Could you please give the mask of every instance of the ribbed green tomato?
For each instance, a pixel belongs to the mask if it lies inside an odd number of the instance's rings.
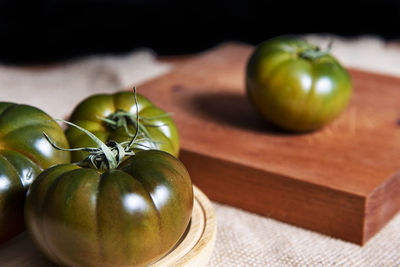
[[[131,118],[122,116],[122,120],[126,120],[128,129],[131,134],[135,134],[136,124],[132,119],[136,119],[136,107],[133,92],[120,92],[115,94],[104,94],[94,95],[84,100],[76,107],[71,116],[70,121],[75,124],[88,130],[97,136],[101,140],[105,142],[113,140],[120,143],[124,141],[130,141],[132,138],[123,127],[116,127],[106,122],[102,119],[112,118],[118,111],[128,112]],[[179,139],[176,127],[170,116],[162,110],[153,105],[148,99],[141,95],[137,94],[138,107],[142,134],[149,133],[146,140],[143,136],[136,141],[136,148],[149,149],[156,149],[165,151],[177,157],[179,152]],[[71,147],[90,147],[97,145],[86,134],[74,127],[69,127],[66,132],[67,137]],[[72,152],[72,162],[80,161],[86,158],[88,154],[87,152]],[[151,138],[153,142],[147,139]]]
[[[55,164],[66,163],[70,163],[70,154],[54,149],[43,136],[43,132],[47,133],[54,141],[58,145],[64,147],[68,147],[68,143],[61,127],[48,115],[44,112],[36,108],[31,106],[5,102],[0,102],[0,242],[7,240],[24,230],[23,210],[23,205],[27,188],[41,171]]]
[[[267,120],[287,130],[300,131],[308,131],[318,129],[335,119],[347,106],[352,90],[351,80],[348,73],[335,58],[325,51],[321,51],[316,47],[299,38],[279,37],[267,41],[259,45],[252,54],[247,65],[246,80],[246,87],[248,96],[255,107]]]
[[[34,241],[45,254],[55,263],[64,266],[141,266],[150,264],[166,254],[177,242],[186,230],[192,213],[193,201],[192,185],[188,172],[180,161],[168,153],[156,150],[145,150],[127,158],[115,169],[102,172],[96,169],[79,167],[71,164],[55,166],[44,171],[34,182],[28,191],[25,206],[25,218],[28,229]]]

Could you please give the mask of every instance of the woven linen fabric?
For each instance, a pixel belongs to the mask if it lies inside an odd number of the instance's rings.
[[[363,247],[290,225],[221,204],[214,203],[218,225],[216,246],[208,266],[318,266],[358,266],[367,267],[400,266],[400,213]]]
[[[66,118],[77,104],[84,99],[92,94],[107,93],[111,93],[126,89],[167,72],[171,67],[167,64],[156,62],[155,55],[149,50],[143,49],[124,55],[114,56],[110,55],[94,56],[88,58],[66,62],[52,66],[24,67],[25,68],[0,65],[0,101],[14,102],[27,104],[35,106],[46,112],[54,118]],[[140,94],[140,87],[136,88]]]
[[[383,230],[362,247],[280,222],[214,202],[218,225],[217,241],[208,266],[368,266],[400,266],[400,215],[396,216]],[[109,93],[124,89],[167,72],[174,66],[157,62],[154,55],[147,49],[120,56],[97,56],[63,63],[52,66],[29,68],[4,66],[0,65],[0,101],[10,101],[37,106],[56,118],[65,118],[77,103],[89,95],[97,93]],[[387,73],[400,76],[400,47],[388,47],[379,39],[367,37],[349,41],[336,38],[332,51],[344,65],[358,68]],[[309,40],[324,47],[329,42],[329,37],[307,36]],[[24,262],[18,266],[29,266],[30,262]]]

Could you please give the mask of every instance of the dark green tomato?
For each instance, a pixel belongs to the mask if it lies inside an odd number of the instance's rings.
[[[84,100],[76,107],[71,116],[70,121],[71,122],[88,130],[94,134],[105,143],[112,140],[120,143],[124,141],[130,141],[132,138],[123,127],[114,128],[101,119],[107,118],[119,110],[131,113],[135,118],[136,114],[136,107],[134,99],[134,94],[131,92],[122,92],[114,94],[106,94],[94,95]],[[146,147],[136,145],[136,148],[163,150],[177,157],[179,152],[179,139],[176,127],[170,116],[160,109],[156,107],[146,98],[138,94],[137,95],[140,123],[149,134],[151,138],[155,142],[150,142],[141,136],[137,140],[136,144],[140,144]],[[74,127],[69,127],[66,132],[67,137],[71,147],[98,147],[89,136]],[[72,152],[72,162],[80,161],[84,159],[88,156],[88,152]],[[129,133],[134,134],[136,129],[136,122],[128,124]],[[143,129],[139,133],[144,134]]]
[[[25,218],[27,227],[34,241],[51,260],[62,266],[117,266],[148,265],[166,254],[177,242],[186,230],[192,213],[193,201],[192,185],[188,172],[180,161],[166,152],[155,150],[144,150],[128,158],[116,169],[102,172],[89,168],[82,168],[75,165],[58,165],[44,171],[34,182],[28,191],[25,206]]]
[[[39,173],[44,169],[56,164],[70,162],[70,153],[59,151],[54,149],[43,136],[43,132],[47,133],[57,145],[64,147],[68,147],[68,143],[61,127],[48,115],[35,107],[4,102],[0,102],[0,242],[7,240],[24,230],[23,210],[23,206],[26,190]]]
[[[298,38],[279,37],[262,43],[255,50],[248,61],[246,76],[246,87],[248,96],[255,107],[267,120],[287,130],[300,131],[308,131],[318,129],[336,118],[347,106],[352,90],[351,80],[348,73],[335,58],[303,40]]]

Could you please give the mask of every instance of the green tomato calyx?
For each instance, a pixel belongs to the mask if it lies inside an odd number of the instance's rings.
[[[127,135],[132,138],[135,134],[130,132],[128,126],[131,125],[135,126],[139,125],[139,136],[141,141],[146,141],[152,149],[159,149],[159,143],[155,141],[151,138],[150,132],[148,131],[147,127],[158,127],[165,126],[165,124],[161,125],[155,125],[150,123],[151,119],[155,119],[170,116],[170,113],[166,113],[161,115],[150,117],[141,117],[136,114],[126,111],[122,109],[118,109],[117,111],[111,114],[104,118],[99,117],[99,119],[105,122],[105,123],[110,129],[115,130],[122,127]],[[140,123],[137,122],[140,120]]]
[[[90,153],[88,157],[81,161],[74,164],[84,167],[92,167],[99,170],[114,169],[118,167],[118,166],[126,156],[134,155],[135,153],[129,150],[128,151],[123,148],[124,143],[118,143],[114,141],[107,142],[107,144],[102,143],[101,147],[95,148],[97,147],[77,148],[67,149],[59,147],[49,138],[47,134],[43,132],[44,136],[53,147],[59,150],[66,151],[85,151]],[[63,122],[75,127],[76,125],[63,121]],[[61,119],[57,121],[62,121]]]
[[[136,95],[136,89],[134,86],[134,94],[136,109],[136,131],[131,140],[120,143],[114,141],[110,141],[106,143],[106,144],[89,131],[73,123],[59,119],[56,119],[56,121],[60,121],[65,123],[78,129],[88,135],[99,147],[91,147],[75,148],[67,149],[58,147],[49,137],[45,132],[43,132],[44,136],[53,147],[59,150],[66,151],[85,151],[90,153],[88,157],[80,162],[74,163],[80,166],[85,167],[92,167],[99,170],[114,169],[121,163],[126,156],[131,156],[135,154],[131,149],[137,140],[140,131],[138,107]]]
[[[328,44],[327,48],[322,50],[317,46],[309,45],[304,48],[297,51],[297,55],[302,58],[311,60],[313,61],[325,56],[329,55],[330,52],[333,44],[333,39],[331,39]]]

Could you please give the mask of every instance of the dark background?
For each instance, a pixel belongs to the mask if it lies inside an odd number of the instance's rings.
[[[279,1],[223,0],[219,1],[139,0],[46,0],[38,1],[0,0],[0,61],[11,63],[28,63],[49,62],[96,53],[120,53],[130,51],[138,47],[150,47],[161,55],[184,54],[201,51],[227,40],[234,40],[255,44],[274,36],[285,34],[330,33],[346,36],[355,36],[369,34],[375,34],[387,39],[400,38],[400,1],[389,0],[373,1]]]

